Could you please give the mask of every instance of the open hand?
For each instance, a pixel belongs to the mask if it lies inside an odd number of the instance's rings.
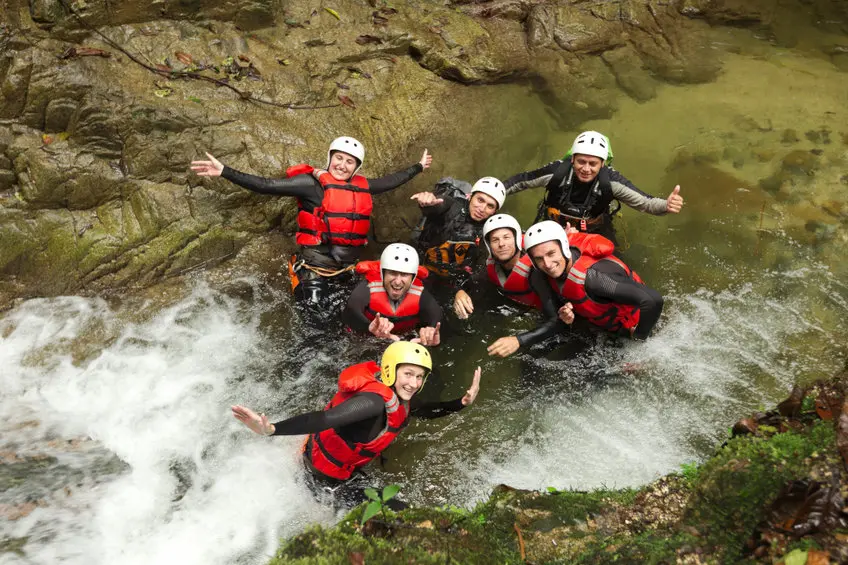
[[[440,343],[440,322],[437,323],[435,327],[423,327],[419,329],[419,336],[410,341],[429,347],[432,346],[438,346]]]
[[[461,399],[463,406],[468,406],[472,404],[475,400],[478,394],[481,375],[481,368],[478,366],[474,373],[473,380],[471,387],[467,390],[465,395]]]
[[[566,324],[571,324],[574,320],[575,315],[574,314],[572,304],[568,302],[558,309],[558,316],[560,320]]]
[[[667,197],[667,211],[670,213],[679,213],[683,207],[684,203],[683,197],[679,195],[680,190],[680,186],[676,185],[671,194]]]
[[[222,163],[213,156],[207,152],[206,155],[209,159],[208,161],[192,161],[190,168],[199,176],[217,177],[221,176],[224,167]]]
[[[489,355],[492,355],[502,357],[506,357],[512,354],[519,349],[520,345],[517,337],[513,336],[509,336],[500,338],[487,348]]]
[[[459,290],[456,295],[453,302],[454,311],[459,319],[467,319],[473,311],[473,303],[471,297],[463,290]]]
[[[431,166],[432,160],[432,155],[428,154],[427,150],[425,147],[420,163],[425,170]]]
[[[269,423],[268,419],[265,414],[258,415],[249,408],[239,405],[233,405],[231,408],[234,417],[240,421],[250,429],[260,435],[271,435],[275,431],[273,425]]]
[[[369,332],[379,338],[391,339],[393,341],[399,341],[400,337],[391,333],[394,325],[390,320],[381,317],[378,312],[369,325]]]
[[[421,192],[413,195],[410,199],[414,200],[418,203],[419,207],[425,207],[434,206],[443,203],[444,200],[442,198],[438,198],[431,192]]]

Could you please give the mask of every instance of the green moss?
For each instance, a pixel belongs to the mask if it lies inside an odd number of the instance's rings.
[[[750,536],[755,525],[764,519],[768,508],[787,481],[806,476],[815,456],[836,456],[834,431],[830,423],[818,422],[807,431],[777,434],[769,438],[747,437],[732,440],[700,469],[700,479],[694,489],[693,505],[685,522],[703,527],[713,547],[725,548],[727,558],[740,557],[745,540]]]

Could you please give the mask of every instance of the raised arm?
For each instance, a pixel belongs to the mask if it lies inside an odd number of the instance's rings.
[[[404,170],[374,179],[369,179],[369,186],[372,194],[378,194],[392,190],[399,187],[409,181],[424,170],[430,167],[432,161],[432,157],[425,148],[420,162],[413,165]]]
[[[289,178],[274,179],[252,175],[224,166],[221,176],[237,185],[257,193],[278,196],[291,196],[301,198],[310,196],[320,190],[320,185],[312,175],[306,174],[297,175]]]
[[[243,423],[254,432],[261,435],[302,435],[321,432],[327,429],[342,427],[363,420],[381,416],[384,409],[384,401],[380,395],[372,393],[359,393],[330,410],[309,412],[271,424],[264,414],[257,414],[248,408],[238,405],[232,407],[233,416]]]
[[[540,187],[546,186],[562,162],[561,160],[556,160],[538,169],[526,172],[519,173],[508,178],[504,183],[507,194],[513,194],[529,188]]]
[[[638,189],[636,186],[619,172],[613,169],[609,169],[609,176],[612,189],[613,197],[625,204],[637,210],[654,215],[664,215],[669,211],[667,199],[655,197]]]

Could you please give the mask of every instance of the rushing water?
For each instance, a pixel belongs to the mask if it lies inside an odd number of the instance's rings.
[[[434,354],[441,372],[426,394],[456,397],[463,392],[477,363],[483,366],[483,385],[477,405],[449,418],[413,423],[389,451],[385,468],[372,470],[375,483],[399,482],[407,499],[417,503],[471,505],[500,482],[523,488],[583,488],[638,485],[707,455],[738,416],[777,401],[795,383],[833,372],[842,362],[848,337],[848,294],[844,194],[848,108],[844,77],[831,62],[800,46],[791,51],[769,45],[741,30],[715,29],[715,48],[726,49],[722,75],[711,85],[660,87],[657,98],[641,105],[622,96],[614,120],[583,124],[611,135],[618,169],[647,191],[664,196],[679,182],[688,204],[680,216],[655,218],[626,211],[618,221],[625,259],[667,297],[664,315],[653,337],[646,343],[623,343],[577,327],[552,352],[538,348],[506,360],[489,360],[484,349],[495,337],[532,326],[536,318],[508,307],[475,313],[470,325],[452,323],[452,334]],[[128,297],[118,301],[72,297],[28,301],[0,318],[0,485],[0,563],[260,563],[273,553],[280,537],[299,531],[308,523],[333,521],[333,512],[315,502],[302,482],[298,453],[302,438],[257,438],[230,417],[229,404],[241,402],[279,419],[324,405],[341,367],[371,357],[379,349],[367,341],[333,333],[322,341],[299,325],[285,293],[251,277],[212,287],[198,277],[176,298]],[[492,130],[466,160],[445,156],[440,171],[466,178],[492,173],[503,176],[559,158],[577,131],[561,131],[527,87],[511,85],[468,91],[469,101],[487,93],[486,111],[510,117],[519,134],[507,141]],[[527,191],[507,203],[525,224],[532,219],[540,193]],[[518,138],[520,159],[505,161],[503,147]],[[782,171],[783,185],[764,190],[759,181]]]

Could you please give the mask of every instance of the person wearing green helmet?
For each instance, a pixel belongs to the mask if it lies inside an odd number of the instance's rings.
[[[586,131],[579,134],[574,141],[570,150],[563,159],[554,161],[536,170],[519,173],[508,178],[504,183],[509,194],[536,187],[545,187],[546,191],[534,223],[544,219],[553,220],[564,226],[568,222],[579,231],[604,235],[615,244],[615,234],[610,207],[614,201],[623,203],[639,211],[655,215],[680,212],[684,204],[679,185],[674,188],[667,198],[657,198],[640,190],[622,174],[610,167],[613,155],[608,138],[597,131]]]
[[[374,459],[393,442],[412,416],[429,419],[448,415],[472,404],[477,397],[481,374],[480,366],[475,370],[471,386],[462,397],[449,401],[427,404],[417,404],[416,398],[432,369],[432,361],[429,351],[421,344],[399,340],[386,347],[379,364],[369,361],[345,368],[339,376],[337,392],[323,410],[305,413],[272,424],[267,417],[241,405],[232,406],[232,415],[259,436],[309,434],[303,449],[303,461],[318,490],[333,492],[338,506],[351,507],[365,500],[363,481],[355,480],[364,466]]]

